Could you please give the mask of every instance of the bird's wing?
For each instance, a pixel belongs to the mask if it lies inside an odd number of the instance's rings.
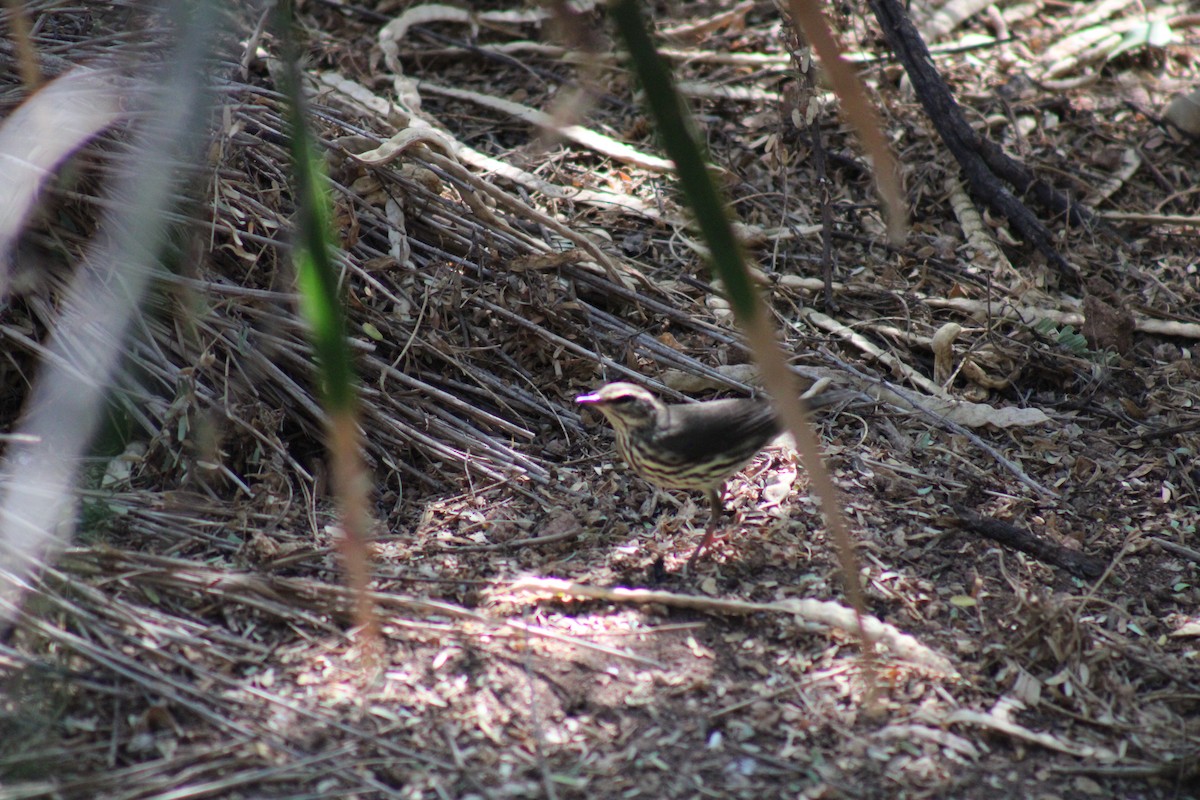
[[[661,448],[686,461],[705,460],[713,455],[734,450],[750,450],[748,458],[781,430],[774,412],[768,403],[747,399],[736,398],[688,405],[670,405],[665,410],[665,424],[660,420],[656,442]]]

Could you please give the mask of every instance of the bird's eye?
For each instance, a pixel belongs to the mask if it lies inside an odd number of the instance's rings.
[[[609,404],[616,405],[625,405],[630,403],[634,401],[634,397],[630,395],[623,395],[612,399]]]

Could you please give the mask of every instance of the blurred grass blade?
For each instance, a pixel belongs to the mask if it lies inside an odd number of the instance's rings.
[[[726,205],[708,171],[707,162],[682,98],[676,90],[671,72],[655,48],[644,23],[639,4],[633,0],[618,0],[610,5],[610,12],[631,56],[631,61],[645,94],[646,104],[652,115],[660,142],[674,164],[683,193],[710,250],[712,266],[724,284],[728,298],[739,320],[748,321],[758,312],[753,286],[743,263],[742,248],[734,235]]]
[[[80,460],[98,427],[102,407],[124,353],[126,335],[150,280],[155,275],[168,232],[168,216],[179,202],[189,167],[201,161],[202,134],[209,129],[207,114],[211,101],[205,77],[214,42],[215,3],[165,3],[158,10],[171,29],[170,60],[130,64],[131,79],[123,96],[134,120],[125,149],[115,149],[105,211],[82,265],[75,272],[56,317],[22,421],[10,443],[0,473],[0,620],[9,621],[19,606],[21,593],[54,547],[68,542],[75,525],[75,488]],[[81,70],[60,87],[95,112],[70,118],[56,112],[54,117],[71,126],[53,145],[50,163],[56,165],[69,147],[114,118],[109,84],[93,84]],[[28,208],[14,210],[18,226]],[[23,191],[37,188],[26,182]],[[91,96],[88,85],[100,94]]]
[[[327,182],[309,129],[294,37],[294,20],[290,3],[284,2],[277,8],[277,27],[284,45],[285,93],[288,101],[290,144],[294,174],[297,209],[294,261],[296,266],[301,311],[308,324],[327,418],[327,431],[334,490],[340,514],[342,536],[339,542],[348,583],[354,598],[354,620],[362,635],[363,652],[371,661],[378,649],[378,631],[367,590],[370,578],[368,536],[368,476],[362,462],[356,381],[347,335],[347,326],[333,257],[336,247]]]
[[[120,118],[123,92],[112,74],[85,67],[76,67],[59,76],[26,99],[0,126],[0,199],[0,261],[0,299],[8,295],[8,261],[12,256],[11,251],[44,185],[64,159]]]
[[[757,357],[765,386],[773,396],[784,423],[793,434],[837,547],[844,576],[846,595],[859,617],[859,631],[866,653],[872,652],[862,627],[863,601],[852,544],[838,504],[836,492],[820,457],[820,447],[799,402],[797,381],[788,366],[766,309],[745,268],[742,249],[734,235],[726,205],[710,175],[703,152],[680,95],[675,91],[672,74],[650,40],[637,0],[615,0],[609,10],[630,53],[631,62],[645,92],[646,103],[655,122],[659,138],[669,157],[675,162],[680,184],[710,253],[711,265],[725,286],[730,304]]]
[[[878,191],[884,206],[889,238],[892,244],[898,246],[903,243],[907,231],[908,215],[898,164],[883,132],[880,118],[867,96],[865,88],[852,65],[841,56],[843,51],[818,4],[813,0],[789,0],[790,17],[804,38],[815,50],[828,79],[841,104],[844,117],[856,130],[865,152],[870,157]]]

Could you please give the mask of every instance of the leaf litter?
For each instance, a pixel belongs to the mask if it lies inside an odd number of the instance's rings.
[[[0,797],[158,797],[180,790],[217,797],[735,797],[1184,796],[1196,783],[1200,681],[1193,635],[1197,597],[1197,289],[1194,227],[1168,221],[1122,226],[1125,243],[1068,230],[1058,245],[1073,264],[1107,285],[1070,286],[985,214],[969,227],[951,208],[955,170],[886,59],[864,67],[905,170],[914,221],[907,248],[887,251],[866,168],[830,108],[823,119],[835,220],[837,307],[821,308],[819,212],[808,142],[784,103],[788,63],[774,8],[691,5],[657,24],[695,33],[667,53],[689,92],[799,371],[857,390],[859,397],[817,420],[857,543],[879,657],[864,662],[842,604],[841,576],[804,477],[784,451],[770,450],[730,486],[727,536],[690,580],[678,572],[704,522],[692,498],[663,499],[614,461],[609,431],[574,408],[572,396],[605,380],[636,379],[677,401],[675,375],[745,392],[749,356],[712,290],[622,63],[603,47],[582,55],[549,34],[542,10],[471,13],[410,5],[403,26],[360,9],[304,4],[317,134],[325,145],[345,251],[344,277],[363,392],[363,419],[377,518],[375,595],[387,647],[379,675],[366,675],[346,627],[351,606],[338,571],[336,518],[326,494],[314,376],[288,282],[289,166],[266,38],[223,78],[205,205],[188,213],[199,244],[187,269],[164,277],[126,350],[131,447],[105,487],[83,493],[76,544],[42,574],[0,652],[5,684]],[[1050,61],[1028,44],[1077,32],[1078,3],[1024,15],[1018,6],[940,24],[943,38],[1011,31],[983,52],[945,47],[937,65],[991,136],[1068,190],[1082,191],[1133,146],[1146,166],[1106,189],[1103,211],[1197,216],[1186,143],[1140,114],[1197,78],[1196,48],[1124,54],[1101,68],[1086,59]],[[80,180],[52,185],[22,242],[56,269],[20,275],[4,320],[8,422],[14,421],[65,280],[93,223],[111,143],[102,137],[77,156]],[[36,4],[35,42],[46,51],[71,41],[71,63],[138,45],[109,6]],[[960,529],[956,506],[1104,561],[1103,574],[1087,580]],[[551,109],[567,85],[592,98],[569,141],[548,136],[528,109]],[[1086,68],[1092,83],[1046,92],[1019,79],[1042,70],[1060,80]],[[4,115],[19,103],[12,51],[5,50]],[[861,17],[836,17],[848,41],[875,44]],[[581,19],[605,43],[604,25],[587,9]]]

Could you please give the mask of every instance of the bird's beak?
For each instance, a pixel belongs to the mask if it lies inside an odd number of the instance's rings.
[[[586,405],[593,405],[602,403],[603,399],[598,393],[590,393],[578,396],[575,400],[576,403]]]

